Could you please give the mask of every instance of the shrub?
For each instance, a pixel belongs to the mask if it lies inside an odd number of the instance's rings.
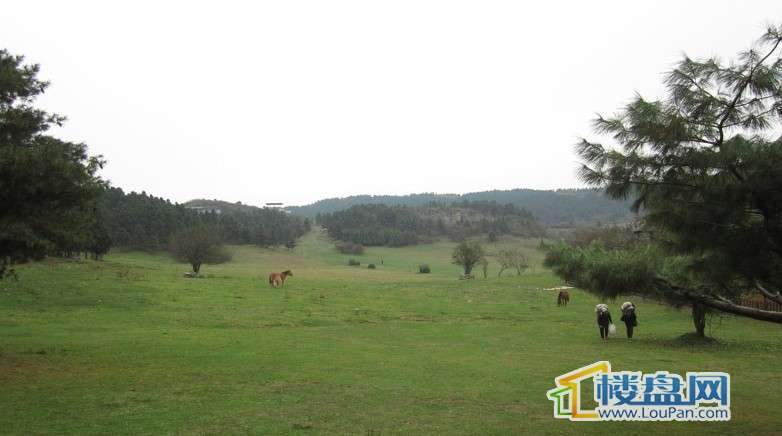
[[[352,258],[350,260],[349,258],[348,265],[351,266],[360,266],[360,262]]]
[[[376,265],[374,264],[368,264],[368,269],[376,269]]]
[[[349,254],[360,255],[364,253],[364,245],[358,244],[351,242],[339,242],[335,244],[336,249],[341,253],[345,254]]]
[[[419,273],[426,274],[430,273],[431,271],[430,267],[426,264],[421,264],[423,265],[419,265]]]

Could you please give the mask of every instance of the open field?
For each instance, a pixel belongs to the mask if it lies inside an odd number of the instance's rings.
[[[363,256],[339,255],[318,231],[306,235],[295,250],[233,247],[234,260],[228,264],[203,267],[204,279],[183,279],[187,267],[162,254],[114,253],[101,262],[52,260],[18,267],[19,280],[0,283],[0,434],[162,434],[286,433],[413,434],[594,434],[771,434],[780,432],[782,329],[777,325],[729,317],[714,320],[710,332],[716,342],[694,342],[681,335],[692,331],[689,313],[639,300],[639,327],[632,343],[620,336],[604,343],[599,338],[592,311],[597,299],[575,289],[570,306],[557,308],[555,293],[541,289],[559,285],[559,280],[541,267],[535,240],[523,243],[537,265],[518,278],[511,272],[499,279],[493,264],[488,279],[458,281],[459,268],[449,263],[453,244],[446,242],[407,248],[372,248]],[[553,377],[597,360],[610,360],[616,370],[727,371],[732,375],[732,421],[725,423],[574,423],[554,419],[546,391],[554,386]],[[266,281],[267,272],[291,268],[294,273],[283,289],[270,289]],[[433,274],[416,274],[418,263],[430,264]],[[349,257],[360,259],[362,267],[345,266]],[[610,302],[616,322],[620,301]],[[376,262],[377,270],[367,270],[366,262]]]

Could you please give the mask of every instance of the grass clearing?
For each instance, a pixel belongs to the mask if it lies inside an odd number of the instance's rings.
[[[698,434],[771,434],[779,431],[780,375],[776,368],[782,352],[782,329],[776,325],[731,317],[715,319],[710,330],[714,341],[693,341],[689,312],[637,300],[640,324],[633,342],[620,338],[601,343],[594,320],[594,296],[575,290],[567,308],[556,307],[556,292],[543,290],[560,282],[541,266],[536,241],[503,242],[523,245],[534,266],[518,278],[513,272],[497,279],[495,263],[490,266],[489,279],[458,281],[459,267],[450,264],[451,242],[403,248],[368,248],[363,256],[340,255],[317,229],[304,237],[294,250],[234,246],[232,263],[202,267],[203,279],[183,279],[187,267],[162,254],[112,253],[104,262],[52,260],[18,267],[19,280],[0,283],[0,432],[12,434],[306,433],[587,434],[608,432]],[[545,395],[555,376],[597,360],[609,360],[617,370],[724,371],[732,373],[732,421],[725,423],[570,423],[552,418],[552,405]],[[271,289],[266,281],[269,272],[285,269],[295,272],[282,289]],[[432,274],[417,274],[419,264],[430,264]],[[351,256],[362,262],[360,267],[346,266]],[[621,301],[609,302],[616,319]],[[486,244],[491,254],[501,245]]]

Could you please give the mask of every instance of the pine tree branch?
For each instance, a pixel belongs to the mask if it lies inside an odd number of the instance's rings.
[[[719,296],[715,297],[692,289],[680,287],[672,284],[665,279],[659,277],[654,280],[655,284],[663,290],[671,291],[674,295],[681,299],[691,302],[696,302],[701,303],[711,308],[727,313],[763,321],[778,323],[782,323],[782,312],[770,311],[764,310],[736,304],[726,298]]]
[[[777,38],[773,46],[766,55],[762,58],[754,65],[750,69],[741,86],[736,91],[734,98],[725,110],[718,125],[719,137],[718,143],[720,147],[724,141],[724,126],[732,111],[734,111],[739,100],[751,82],[754,74],[759,66],[760,66],[774,53],[782,42],[782,38]]]
[[[765,298],[772,301],[782,305],[782,295],[779,290],[775,293],[771,292],[763,286],[756,280],[754,283],[756,288],[760,291]]]

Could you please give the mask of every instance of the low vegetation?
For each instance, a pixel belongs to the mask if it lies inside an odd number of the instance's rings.
[[[338,241],[335,245],[336,248],[340,253],[345,254],[361,255],[364,254],[364,246],[360,244],[356,244],[352,242],[344,242]]]

